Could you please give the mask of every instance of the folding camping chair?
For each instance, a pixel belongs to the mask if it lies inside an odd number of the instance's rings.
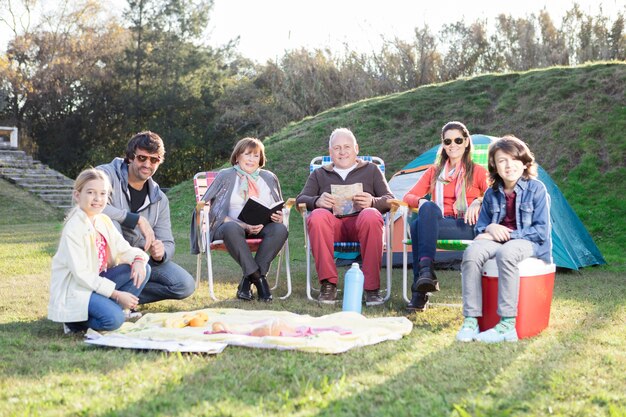
[[[317,301],[311,296],[311,291],[319,291],[319,288],[313,287],[311,276],[311,250],[307,227],[307,218],[309,213],[306,208],[306,204],[299,204],[298,209],[303,218],[304,234],[306,257],[306,266],[307,270],[306,287],[307,298],[312,301]],[[391,295],[392,256],[391,243],[391,233],[389,225],[389,212],[382,216],[384,220],[383,239],[383,248],[386,258],[386,278],[387,282],[386,293],[384,300],[387,301]],[[335,262],[339,259],[354,259],[360,255],[360,242],[334,242],[334,250]],[[310,173],[324,165],[331,163],[331,156],[319,156],[312,159],[309,167]],[[384,176],[385,170],[385,163],[381,158],[372,156],[359,156],[358,158],[365,161],[372,162],[377,165]]]
[[[201,252],[197,255],[196,288],[201,277],[202,256],[204,252],[206,254],[208,273],[209,290],[211,298],[216,301],[218,300],[214,294],[212,262],[211,252],[216,250],[223,251],[227,251],[226,247],[223,240],[211,240],[209,228],[209,220],[210,204],[201,199],[217,175],[217,172],[197,172],[194,177],[194,185],[196,200],[196,219],[198,243]],[[281,260],[284,254],[287,285],[287,293],[279,299],[285,299],[289,297],[292,292],[288,238],[278,256],[278,260],[275,285],[270,289],[275,290],[278,286],[281,264]],[[283,221],[288,230],[289,227],[289,216],[291,208],[295,202],[295,198],[290,198],[285,203],[283,210]],[[251,238],[246,241],[252,252],[256,252],[262,242],[262,238]]]
[[[410,302],[407,289],[408,273],[408,247],[412,245],[409,223],[409,215],[413,213],[417,213],[418,208],[409,208],[407,204],[399,200],[392,200],[391,205],[390,218],[394,219],[396,212],[402,215],[404,228],[403,249],[403,297],[407,303]],[[472,160],[476,163],[486,168],[488,163],[488,150],[489,144],[474,144],[474,148],[472,154]],[[437,240],[437,250],[464,250],[473,240]]]

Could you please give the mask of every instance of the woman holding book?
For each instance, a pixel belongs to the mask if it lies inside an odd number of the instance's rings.
[[[280,251],[289,235],[284,223],[282,209],[272,213],[266,221],[258,224],[249,224],[239,219],[243,209],[250,198],[267,207],[272,207],[283,200],[279,182],[272,172],[262,169],[265,163],[264,143],[255,138],[243,138],[236,144],[231,155],[230,161],[233,166],[220,171],[204,195],[203,200],[210,203],[209,220],[209,228],[211,240],[223,240],[228,252],[242,268],[243,276],[237,290],[237,298],[244,300],[253,300],[252,285],[256,287],[259,301],[271,301],[272,297],[266,276],[272,261]],[[262,241],[254,257],[246,242],[246,238],[262,238]]]
[[[434,271],[433,264],[436,251],[436,240],[441,239],[459,239],[472,240],[475,236],[474,226],[477,221],[481,206],[483,196],[487,189],[487,170],[472,161],[471,153],[474,147],[467,127],[462,122],[452,121],[443,126],[441,134],[441,145],[435,165],[429,167],[412,189],[403,197],[403,201],[413,208],[420,208],[410,226],[412,241],[413,265],[414,278],[412,288],[412,298],[406,309],[422,311],[426,309],[430,292],[439,291],[439,285]],[[431,196],[430,200],[425,199],[427,195]]]

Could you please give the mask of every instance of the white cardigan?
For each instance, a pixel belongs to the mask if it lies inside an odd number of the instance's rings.
[[[56,322],[73,322],[86,321],[88,317],[88,305],[91,293],[95,292],[108,298],[115,289],[115,283],[99,275],[99,266],[96,243],[96,232],[102,233],[107,242],[107,265],[112,266],[120,264],[132,264],[135,257],[141,257],[146,263],[150,257],[141,249],[132,247],[117,230],[108,216],[101,214],[95,216],[93,224],[82,209],[76,208],[67,220],[63,229],[58,249],[52,260],[52,266],[48,315],[49,319]]]

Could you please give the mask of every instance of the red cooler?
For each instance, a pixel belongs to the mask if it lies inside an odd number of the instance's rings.
[[[519,263],[520,275],[520,288],[516,328],[519,338],[527,338],[538,334],[549,325],[549,320],[556,268],[555,264],[548,264],[536,258],[529,258]],[[480,331],[484,331],[493,327],[499,322],[500,318],[497,313],[498,281],[498,271],[495,259],[491,259],[484,265],[482,280],[483,317],[478,319]]]

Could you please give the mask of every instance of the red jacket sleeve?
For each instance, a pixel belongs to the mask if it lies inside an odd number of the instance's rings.
[[[430,166],[414,186],[409,191],[403,198],[403,201],[413,208],[417,208],[419,205],[419,200],[430,192],[431,183],[434,175],[435,170],[435,166]]]

